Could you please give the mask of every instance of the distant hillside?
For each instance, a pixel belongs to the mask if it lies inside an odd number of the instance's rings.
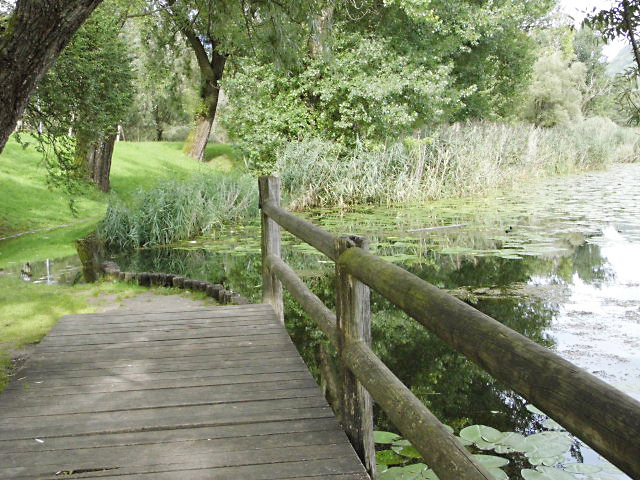
[[[633,65],[633,54],[630,46],[626,46],[621,49],[618,53],[609,63],[607,67],[607,73],[612,76],[622,72],[629,67]]]

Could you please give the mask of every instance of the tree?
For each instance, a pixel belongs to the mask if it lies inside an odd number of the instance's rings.
[[[640,40],[637,33],[640,27],[640,0],[617,0],[612,8],[605,10],[595,11],[585,19],[584,24],[599,32],[604,39],[609,40],[619,37],[625,38],[631,47],[636,66],[617,76],[615,81],[616,99],[620,109],[627,118],[628,123],[636,125],[640,124],[640,90],[638,86],[640,82]]]
[[[130,106],[133,93],[130,59],[127,52],[128,46],[120,36],[121,24],[115,2],[108,2],[98,9],[77,32],[54,66],[42,80],[27,110],[25,118],[34,128],[42,124],[45,128],[37,135],[50,172],[63,184],[68,185],[70,180],[79,177],[85,177],[94,182],[100,190],[107,191],[109,187],[109,174],[117,126],[123,119]]]
[[[559,124],[565,125],[582,117],[581,111],[582,93],[586,69],[585,65],[577,61],[572,62],[558,53],[543,55],[536,63],[534,67],[534,80],[531,86],[523,117],[527,120],[537,125],[547,127]]]
[[[612,40],[618,37],[622,37],[628,41],[632,49],[637,69],[640,70],[640,44],[637,34],[640,24],[640,0],[618,0],[611,9],[595,11],[585,19],[584,24],[592,28],[600,33],[605,40]]]
[[[103,0],[52,0],[45,2],[34,0],[18,0],[8,15],[0,18],[0,154],[14,129],[17,121],[22,115],[37,84],[63,50],[75,32]]]
[[[472,117],[507,118],[516,111],[522,94],[528,85],[529,73],[534,60],[534,45],[526,32],[550,7],[550,1],[539,0],[516,5],[510,1],[466,1],[460,2],[412,0],[360,1],[342,0],[327,4],[314,17],[309,35],[307,55],[294,65],[284,69],[255,57],[233,57],[225,84],[231,103],[223,118],[230,134],[241,147],[254,168],[268,170],[279,147],[285,142],[307,136],[316,136],[338,142],[348,148],[361,141],[373,147],[393,138],[410,135],[417,129],[444,121],[454,121]]]
[[[134,57],[133,66],[136,73],[135,83],[136,93],[133,106],[124,125],[128,138],[133,137],[132,132],[138,131],[138,138],[163,140],[165,129],[170,125],[185,125],[190,122],[191,116],[189,112],[193,111],[196,102],[197,68],[193,56],[184,54],[184,48],[179,48],[175,32],[163,29],[153,16],[143,16],[125,26],[129,48]]]
[[[581,110],[584,116],[591,116],[595,115],[608,116],[612,113],[612,98],[613,80],[607,73],[607,62],[602,52],[604,45],[604,40],[591,29],[585,26],[576,31],[573,41],[573,48],[576,60],[585,65],[586,71],[584,87],[582,94]]]
[[[276,62],[285,60],[286,53],[299,51],[303,38],[298,32],[307,30],[307,19],[315,1],[282,0],[277,2],[261,0],[246,0],[241,2],[232,0],[155,0],[149,5],[164,14],[172,26],[182,34],[197,60],[200,72],[200,104],[195,114],[196,126],[187,144],[188,152],[194,158],[202,161],[205,148],[217,110],[220,90],[220,84],[228,58],[233,55],[263,55]]]

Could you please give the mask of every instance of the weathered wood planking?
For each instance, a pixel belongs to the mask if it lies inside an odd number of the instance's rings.
[[[117,313],[66,316],[36,348],[25,367],[0,397],[0,478],[33,479],[80,478],[157,479],[315,479],[340,480],[369,478],[272,308],[264,304],[169,312]]]

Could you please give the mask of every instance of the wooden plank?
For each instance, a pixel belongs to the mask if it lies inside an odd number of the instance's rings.
[[[316,477],[333,479],[337,475],[346,475],[346,478],[357,479],[369,479],[361,466],[351,458],[346,456],[327,458],[323,451],[302,460],[271,462],[266,458],[256,465],[239,465],[219,466],[205,458],[200,460],[195,468],[190,465],[172,464],[146,466],[124,467],[109,471],[77,474],[69,478],[80,479],[95,478],[118,479],[145,479],[174,480],[178,479],[201,480],[236,480],[240,479],[263,480],[282,480],[286,478],[299,478],[303,479]],[[48,475],[31,475],[26,476],[20,475],[11,478],[59,480],[60,476]]]
[[[0,397],[0,478],[74,478],[275,478],[367,478],[354,452],[291,341],[268,306],[243,311],[241,307],[228,308],[229,318],[203,310],[186,312],[191,318],[182,318],[179,312],[172,313],[167,321],[160,313],[137,315],[139,322],[128,315],[108,315],[107,323],[90,316],[64,317],[54,333],[39,345],[26,366]]]
[[[203,386],[256,383],[310,378],[310,372],[303,370],[292,372],[241,375],[182,378],[159,381],[155,381],[151,383],[129,382],[116,382],[112,381],[108,383],[100,382],[91,384],[74,386],[72,390],[76,393],[93,393],[142,390],[149,389],[162,390],[168,388],[175,388],[197,386]],[[21,386],[15,387],[10,386],[2,395],[10,395],[14,390],[18,394],[23,391],[36,395],[61,395],[68,394],[69,386],[48,387],[41,384],[27,383],[21,382]]]
[[[210,450],[206,453],[193,453],[186,455],[175,455],[170,451],[155,452],[138,456],[125,463],[118,462],[108,463],[109,458],[103,460],[96,455],[93,462],[88,467],[76,466],[75,459],[62,459],[54,465],[26,465],[10,468],[0,468],[0,477],[9,478],[19,475],[34,478],[45,475],[54,476],[56,472],[90,468],[113,469],[94,476],[101,477],[104,473],[111,474],[116,470],[118,474],[129,473],[147,473],[190,468],[197,469],[217,469],[241,466],[263,466],[291,461],[310,460],[317,460],[321,459],[329,461],[346,457],[353,463],[353,458],[344,449],[343,445],[331,444],[313,445],[259,448],[250,451],[230,452]]]
[[[4,456],[15,453],[34,452],[38,454],[42,452],[74,450],[81,448],[88,448],[159,444],[215,439],[235,438],[240,437],[274,435],[282,433],[294,433],[324,431],[334,431],[343,433],[335,418],[331,416],[324,417],[286,420],[275,422],[263,422],[216,426],[202,426],[193,428],[117,433],[109,435],[99,434],[91,434],[80,436],[60,436],[38,438],[43,442],[38,442],[32,438],[24,440],[6,440],[0,441],[0,465]]]

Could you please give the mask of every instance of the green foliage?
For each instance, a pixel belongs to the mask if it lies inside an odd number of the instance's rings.
[[[594,117],[567,127],[544,129],[523,123],[510,125],[485,122],[471,122],[426,130],[421,139],[410,138],[401,143],[392,143],[382,147],[372,148],[358,143],[352,152],[345,154],[334,143],[317,139],[286,144],[273,170],[282,178],[284,192],[292,209],[303,209],[309,206],[323,206],[365,204],[384,204],[402,202],[420,202],[432,199],[479,195],[496,188],[507,188],[516,183],[528,178],[578,170],[600,168],[609,163],[635,159],[637,140],[634,130],[616,126],[611,120]]]
[[[580,120],[582,115],[581,111],[582,93],[584,87],[586,68],[583,63],[577,62],[570,63],[558,53],[544,56],[537,60],[534,66],[534,79],[530,89],[527,104],[524,111],[523,118],[539,126],[548,127],[556,125],[565,125]]]
[[[205,167],[184,181],[167,180],[159,183],[156,187],[149,190],[140,190],[134,198],[130,207],[117,198],[113,198],[109,205],[106,216],[98,228],[98,234],[108,245],[118,248],[125,248],[169,244],[179,240],[184,240],[213,230],[226,223],[237,221],[256,213],[257,203],[255,179],[247,175],[230,175],[212,171]]]
[[[129,108],[133,94],[131,66],[127,43],[120,37],[120,26],[117,21],[117,6],[112,1],[99,8],[76,33],[53,67],[42,80],[27,109],[25,120],[34,133],[53,184],[65,188],[72,196],[78,193],[78,181],[83,178],[85,149],[94,142],[114,133],[117,126],[124,118]]]
[[[270,171],[277,151],[285,142],[314,137],[337,142],[349,150],[359,142],[367,146],[382,145],[387,139],[409,135],[414,129],[448,120],[481,116],[495,118],[507,118],[518,108],[533,61],[533,44],[525,30],[550,7],[550,2],[540,0],[517,6],[510,2],[423,2],[419,1],[365,2],[357,9],[349,2],[338,2],[332,17],[331,38],[325,41],[324,56],[311,54],[295,67],[283,70],[255,56],[232,59],[234,67],[228,74],[224,85],[231,103],[223,118],[231,136],[238,144],[250,167],[262,172]]]

